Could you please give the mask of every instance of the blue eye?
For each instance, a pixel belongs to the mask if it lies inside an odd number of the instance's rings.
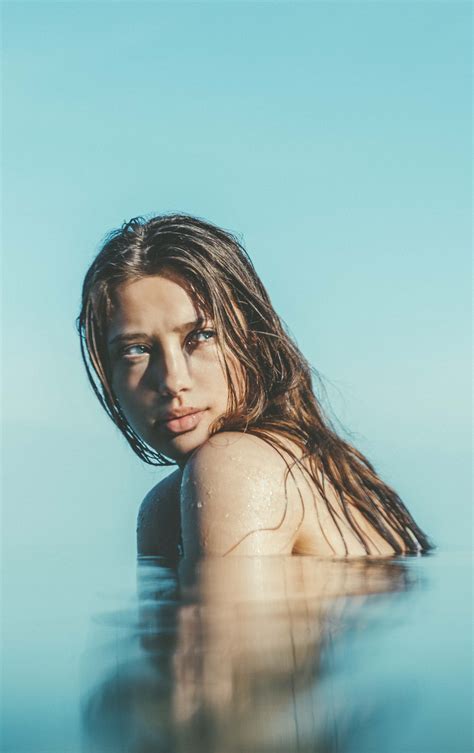
[[[205,341],[212,339],[216,334],[215,331],[211,330],[202,330],[196,333],[196,339],[202,338]]]
[[[134,357],[143,355],[149,352],[147,346],[138,344],[136,345],[131,345],[124,348],[121,352],[121,356],[126,357]]]
[[[188,338],[188,342],[193,343],[200,343],[207,342],[211,340],[216,336],[216,331],[209,329],[205,329],[201,330],[197,330],[191,334]]]

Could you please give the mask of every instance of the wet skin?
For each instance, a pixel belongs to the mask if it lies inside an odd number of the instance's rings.
[[[137,434],[151,447],[176,462],[180,469],[159,484],[145,499],[140,511],[138,525],[138,549],[140,554],[160,555],[175,552],[181,529],[185,555],[194,558],[204,554],[284,554],[301,553],[328,556],[346,553],[345,542],[329,517],[326,504],[320,499],[314,484],[302,470],[296,470],[287,478],[289,458],[284,457],[262,439],[247,433],[222,432],[211,437],[210,426],[227,410],[228,386],[223,364],[225,357],[238,386],[236,365],[220,348],[212,322],[206,321],[186,290],[178,281],[159,276],[150,276],[123,285],[117,291],[108,333],[112,386],[125,416]],[[378,555],[392,554],[393,550],[362,518],[360,522],[372,539],[371,553]],[[349,525],[341,521],[350,555],[366,554]]]

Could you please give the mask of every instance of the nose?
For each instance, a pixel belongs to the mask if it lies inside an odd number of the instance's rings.
[[[153,388],[162,395],[170,395],[174,396],[190,388],[191,384],[191,379],[186,355],[180,347],[168,347],[155,355],[151,360],[150,367],[150,377]]]

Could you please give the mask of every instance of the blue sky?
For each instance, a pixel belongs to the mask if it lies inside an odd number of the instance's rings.
[[[142,496],[161,475],[136,460],[94,400],[81,367],[75,324],[83,276],[105,233],[135,215],[174,210],[197,214],[240,234],[278,309],[310,361],[328,378],[332,407],[388,480],[399,489],[419,523],[446,547],[468,543],[469,492],[470,246],[471,184],[470,3],[451,2],[230,2],[180,3],[157,2],[4,2],[3,164],[4,444],[6,467],[4,514],[7,564],[20,544],[45,557],[77,561],[87,545],[91,563],[133,557],[136,508]]]

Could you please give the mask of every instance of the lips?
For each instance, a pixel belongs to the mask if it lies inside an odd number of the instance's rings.
[[[179,434],[193,430],[199,423],[205,411],[203,410],[192,410],[192,411],[183,415],[173,415],[173,414],[159,422],[161,427],[162,426],[169,432],[173,434]]]

